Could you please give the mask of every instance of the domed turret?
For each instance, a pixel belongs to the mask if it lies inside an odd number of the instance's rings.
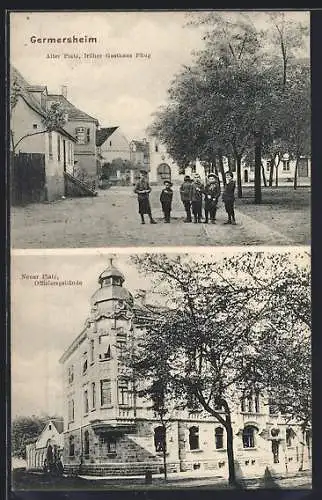
[[[91,301],[92,305],[96,305],[112,301],[125,302],[132,303],[133,299],[131,293],[127,289],[122,286],[125,280],[123,273],[116,268],[113,264],[111,260],[109,267],[99,275],[98,281],[101,287],[92,295]]]

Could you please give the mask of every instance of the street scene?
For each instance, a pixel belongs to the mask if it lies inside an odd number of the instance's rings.
[[[185,211],[180,199],[179,186],[174,191],[170,224],[164,224],[159,198],[162,189],[153,185],[150,197],[152,213],[158,225],[141,225],[138,210],[136,197],[132,187],[113,186],[109,189],[100,191],[97,197],[71,198],[50,203],[32,204],[25,207],[13,207],[11,214],[11,245],[15,248],[71,248],[115,246],[184,245],[304,245],[310,244],[310,187],[303,187],[294,193],[289,188],[281,187],[277,189],[263,189],[264,195],[272,203],[264,203],[259,206],[252,203],[252,189],[245,189],[245,198],[236,201],[236,226],[223,225],[227,218],[223,203],[219,201],[216,224],[185,224]]]
[[[309,17],[307,12],[248,12],[224,13],[206,12],[113,13],[97,14],[98,37],[84,37],[92,52],[84,52],[78,38],[52,38],[29,36],[30,26],[42,25],[44,30],[49,29],[49,20],[55,23],[55,14],[13,15],[10,77],[11,91],[11,244],[13,248],[80,248],[85,247],[165,245],[310,245],[310,196],[311,174],[310,141],[310,92]],[[86,24],[86,14],[71,18],[69,13],[56,20],[60,30],[81,28]],[[144,43],[149,47],[132,52],[127,48],[135,42],[141,48],[143,41],[137,36],[142,27],[145,31]],[[63,45],[71,42],[76,55],[72,62]],[[19,31],[29,41],[22,47],[15,35]],[[155,32],[168,42],[161,46]],[[61,52],[56,56],[50,51],[53,45]],[[111,36],[105,40],[105,28],[109,28]],[[106,42],[116,51],[106,52]]]
[[[53,255],[15,255],[12,262],[13,275],[12,306],[13,317],[12,344],[15,348],[12,357],[12,477],[14,489],[165,489],[184,488],[243,489],[273,488],[311,489],[312,447],[311,410],[310,254],[306,249],[248,251],[229,248],[188,253],[109,254],[100,250],[85,253]],[[33,306],[38,303],[36,316]]]

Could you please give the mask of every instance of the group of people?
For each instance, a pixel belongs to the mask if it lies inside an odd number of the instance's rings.
[[[193,179],[188,175],[184,176],[184,180],[180,188],[180,197],[185,209],[186,215],[184,222],[189,223],[193,222],[198,223],[202,223],[202,209],[204,200],[204,205],[205,223],[211,222],[215,225],[218,201],[221,194],[221,189],[219,177],[216,173],[210,173],[207,177],[207,181],[205,185],[201,181],[200,175],[195,174]],[[138,181],[135,186],[134,191],[138,195],[139,212],[141,219],[141,223],[145,224],[144,216],[148,215],[151,224],[157,224],[153,218],[149,199],[149,195],[151,191],[146,172],[142,170]],[[235,183],[232,172],[226,172],[226,182],[222,196],[228,218],[225,224],[236,224],[234,208],[235,194]],[[170,223],[173,194],[172,184],[169,180],[165,180],[163,188],[160,195],[160,201],[165,223]]]

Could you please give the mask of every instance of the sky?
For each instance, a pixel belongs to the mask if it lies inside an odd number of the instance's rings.
[[[153,303],[159,299],[155,292],[151,278],[142,275],[131,261],[129,249],[117,249],[117,253],[113,254],[104,249],[75,250],[65,250],[13,251],[11,261],[11,405],[13,418],[17,415],[38,415],[45,414],[62,415],[62,386],[60,358],[65,350],[81,332],[90,313],[90,298],[99,287],[98,276],[108,267],[111,256],[115,266],[122,271],[125,277],[124,286],[134,295],[139,288],[147,290],[147,303]],[[186,257],[197,261],[218,259],[251,250],[241,247],[212,248],[195,249]],[[56,274],[60,281],[82,281],[82,286],[38,286],[35,280],[23,278],[23,274],[37,276],[43,273]],[[288,247],[287,251],[296,253],[310,250],[296,247]],[[283,247],[275,248],[265,247],[265,252],[284,252]],[[178,249],[167,250],[170,256],[177,256]],[[147,251],[143,249],[134,251],[140,253]],[[155,253],[163,249],[153,249]]]
[[[143,138],[155,112],[167,100],[167,90],[175,75],[184,64],[189,65],[192,60],[192,51],[203,48],[202,31],[194,27],[184,27],[187,20],[187,13],[178,11],[146,12],[141,11],[123,12],[49,12],[13,12],[10,16],[10,60],[30,84],[47,85],[49,93],[60,93],[61,86],[67,86],[68,97],[74,105],[98,119],[102,127],[120,126],[129,140]],[[97,44],[62,44],[30,43],[31,35],[38,38],[49,37],[67,37],[71,35],[97,37]],[[81,55],[85,53],[104,54],[121,53],[132,54],[132,58],[109,59],[105,57],[99,58],[65,58],[62,54]],[[259,28],[266,26],[265,15],[261,12],[250,13]],[[290,18],[309,22],[309,13],[305,12],[288,12]],[[149,57],[135,57],[139,53],[151,55]],[[53,54],[59,54],[60,58],[46,58]],[[232,14],[226,11],[227,16]]]

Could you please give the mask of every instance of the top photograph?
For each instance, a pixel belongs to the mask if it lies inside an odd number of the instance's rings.
[[[8,169],[10,180],[10,215],[11,247],[16,249],[69,248],[283,245],[311,245],[311,110],[310,11],[238,11],[101,11],[9,12],[8,104]]]

